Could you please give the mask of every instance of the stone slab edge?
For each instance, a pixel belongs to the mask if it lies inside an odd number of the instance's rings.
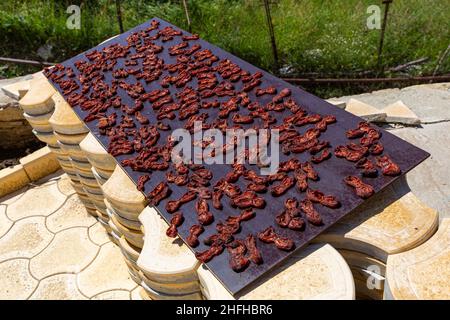
[[[36,181],[60,169],[60,167],[54,156],[48,147],[46,146],[20,159],[20,164],[0,170],[0,197],[1,197],[18,190],[26,186],[31,182]]]

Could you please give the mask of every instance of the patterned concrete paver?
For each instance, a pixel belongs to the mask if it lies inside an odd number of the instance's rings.
[[[87,232],[87,228],[71,228],[58,233],[46,249],[36,256],[31,259],[30,264],[30,272],[35,278],[40,279],[52,275],[60,273],[76,273],[80,272],[92,262],[95,258],[99,249],[98,246],[90,241]]]
[[[23,219],[15,223],[7,233],[0,240],[0,261],[4,261],[13,258],[30,258],[37,254],[47,246],[54,236],[45,226],[45,217],[31,217],[29,218]]]
[[[46,223],[47,227],[50,231],[55,233],[60,231],[66,229],[73,227],[89,227],[96,223],[95,219],[92,218],[85,208],[83,204],[77,195],[71,195],[67,200],[62,207],[48,217]]]
[[[23,196],[12,204],[8,205],[6,213],[10,219],[16,221],[23,218],[33,216],[47,216],[56,211],[65,201],[67,197],[59,191],[56,182],[52,181],[40,186],[31,188],[25,192]]]
[[[94,297],[100,293],[116,289],[125,290],[129,291],[134,289],[136,285],[131,279],[125,262],[123,258],[117,258],[117,256],[121,255],[120,249],[114,244],[110,242],[102,246],[97,258],[84,270],[77,275],[77,281],[78,287],[83,294],[89,297]]]
[[[12,259],[0,263],[0,274],[2,275],[0,278],[0,299],[24,299],[28,298],[39,282],[31,276],[28,270],[28,259]]]
[[[80,293],[76,285],[76,275],[72,274],[59,274],[51,276],[40,281],[38,286],[31,296],[29,300],[76,300],[83,300],[88,299]]]
[[[111,241],[105,231],[104,233],[104,228],[101,224],[100,222],[96,222],[95,224],[90,227],[88,233],[91,241],[96,244],[100,246]]]
[[[127,290],[111,290],[113,291],[109,291],[102,293],[101,293],[93,297],[92,300],[125,300],[130,299],[130,292]]]
[[[31,185],[0,199],[0,275],[0,299],[54,299],[58,300],[65,299],[75,300],[86,299],[121,299],[140,298],[137,294],[136,284],[131,279],[119,248],[111,242],[104,229],[96,219],[87,213],[74,191],[66,174],[60,172],[50,176],[36,184]],[[80,290],[80,282],[84,292]]]
[[[0,208],[0,238],[7,233],[13,224],[13,223],[6,215],[6,207],[5,205],[1,205]]]
[[[75,190],[73,188],[71,184],[71,181],[67,175],[62,175],[60,180],[57,183],[58,188],[61,193],[67,196],[74,194],[75,194]]]

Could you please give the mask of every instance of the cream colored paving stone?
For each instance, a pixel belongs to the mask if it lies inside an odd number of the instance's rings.
[[[62,150],[68,154],[72,157],[80,158],[85,159],[87,160],[85,152],[82,150],[78,144],[67,144],[62,142],[58,142],[58,144]]]
[[[60,169],[60,165],[57,161],[56,156],[52,153],[48,147],[44,147],[20,159],[20,162],[31,181],[36,181],[53,173]]]
[[[87,268],[77,275],[77,283],[79,288],[82,293],[89,297],[92,297],[100,293],[111,290],[130,290],[134,289],[136,284],[133,282],[128,273],[128,269],[123,259],[119,248],[112,243],[107,243],[101,247],[99,254],[93,262]]]
[[[115,211],[111,211],[111,213],[118,222],[128,228],[134,230],[141,232],[141,225],[140,221],[138,221],[126,219],[117,214]]]
[[[20,101],[19,100],[20,105],[25,112],[31,115],[38,115],[47,113],[51,111],[54,107],[54,103],[51,97],[56,92],[49,82],[44,78],[37,77],[30,80],[30,89]]]
[[[160,283],[153,281],[146,277],[144,273],[138,270],[139,277],[147,286],[153,290],[162,294],[169,295],[182,295],[194,293],[198,293],[200,289],[200,284],[198,280],[189,282],[171,283],[170,284],[164,283]]]
[[[4,261],[13,258],[30,258],[34,256],[44,249],[49,244],[53,237],[53,234],[45,228],[45,217],[28,217],[30,218],[23,219],[15,223],[11,228],[0,240],[0,261]]]
[[[13,223],[6,215],[6,206],[4,205],[0,205],[0,238],[4,235],[6,234],[13,224]]]
[[[334,248],[327,244],[315,244],[296,252],[286,259],[281,266],[268,273],[242,292],[236,298],[244,300],[250,299],[277,300],[288,300],[299,299],[304,300],[311,299],[315,300],[330,299],[334,300],[341,299],[351,300],[355,298],[355,291],[352,273],[345,261],[342,257]],[[203,292],[206,297],[211,300],[224,299],[228,300],[235,299],[215,277],[209,270],[203,266],[198,269],[198,273]]]
[[[127,228],[119,222],[117,220],[112,214],[110,217],[111,220],[122,235],[124,235],[127,240],[128,241],[135,246],[139,248],[142,248],[144,243],[143,234],[139,229],[139,231]]]
[[[92,173],[91,169],[92,167],[90,163],[85,159],[82,161],[72,156],[70,156],[71,161],[72,165],[75,169],[79,170],[80,173],[84,173],[84,175],[86,175],[91,176],[95,181],[95,178]]]
[[[59,273],[78,273],[93,261],[97,254],[99,247],[91,242],[88,236],[87,228],[77,228],[66,229],[57,233],[48,247],[36,256],[31,259],[30,264],[30,270],[34,277],[41,279],[47,276]]]
[[[118,215],[126,219],[135,221],[139,221],[139,215],[142,211],[143,210],[138,211],[130,210],[124,210],[119,209],[111,204],[107,198],[105,194],[104,193],[105,197],[104,202],[111,215],[112,215],[113,212]]]
[[[405,251],[415,247],[427,240],[436,230],[438,223],[438,212],[428,207],[410,192],[404,195],[397,194],[394,186],[390,186],[384,191],[370,199],[325,232],[318,236],[314,241],[320,243],[330,243],[334,248],[352,250],[362,252],[385,263],[388,255]]]
[[[67,196],[69,196],[75,194],[75,191],[73,187],[72,186],[72,182],[68,175],[65,173],[63,174],[62,174],[60,179],[57,183],[58,188],[60,192]]]
[[[84,189],[82,184],[81,183],[77,183],[72,181],[71,182],[70,184],[71,186],[75,192],[84,194],[86,193]]]
[[[385,121],[389,123],[399,123],[413,125],[417,125],[421,122],[418,116],[400,100],[382,109],[383,112],[386,113],[386,117]]]
[[[418,247],[406,252],[389,256],[387,261],[386,284],[386,288],[385,295],[392,299],[398,300],[403,299],[433,300],[438,299],[446,300],[450,299],[450,218],[442,220],[436,234],[429,240]]]
[[[26,113],[24,113],[24,116],[27,121],[33,126],[38,125],[49,125],[49,120],[52,115],[54,110],[52,110],[49,112],[44,114],[36,115],[30,115]]]
[[[70,161],[70,156],[68,155],[58,155],[57,158],[57,160],[63,161],[63,163],[71,162]]]
[[[142,298],[140,294],[140,291],[143,290],[140,286],[137,286],[136,288],[132,290],[130,296],[131,294],[131,300],[142,300]]]
[[[46,123],[47,124],[34,124],[30,122],[31,127],[38,132],[46,133],[50,133],[53,134],[53,129],[50,124]],[[25,112],[24,114],[26,114]]]
[[[115,169],[116,163],[115,159],[110,155],[107,152],[103,146],[97,140],[92,133],[89,133],[83,140],[80,144],[80,148],[84,151],[88,159],[92,166],[101,168],[102,169],[109,170],[113,171]]]
[[[344,101],[338,100],[331,98],[333,99],[325,100],[328,102],[332,104],[341,109],[345,109],[346,107],[346,102]]]
[[[133,212],[141,212],[147,204],[145,197],[143,193],[137,190],[136,186],[132,180],[128,176],[120,166],[116,166],[113,174],[108,180],[102,187],[103,192],[105,196],[112,205],[120,210],[124,210]]]
[[[119,243],[123,253],[126,257],[135,263],[136,263],[138,259],[141,252],[141,249],[138,248],[134,246],[127,241],[123,235],[120,239]]]
[[[153,208],[147,207],[142,212],[139,217],[144,229],[144,246],[137,262],[139,267],[149,279],[157,282],[164,283],[190,282],[197,280],[196,270],[200,264],[193,253],[183,242],[179,237],[175,239],[167,237],[166,232],[168,225]]]
[[[92,177],[86,176],[84,172],[82,173],[81,174],[79,170],[78,175],[79,179],[80,177],[80,182],[84,185],[86,185],[92,187],[97,187],[99,186],[96,180],[92,175]]]
[[[200,291],[187,294],[170,295],[159,292],[149,287],[145,282],[141,282],[141,285],[145,292],[143,296],[144,299],[149,298],[152,300],[204,300]]]
[[[111,290],[113,291],[108,291],[97,295],[90,299],[93,300],[130,300],[130,292],[126,290]]]
[[[7,207],[7,215],[11,220],[15,221],[22,218],[32,216],[48,216],[54,212],[63,205],[67,198],[65,195],[60,192],[56,182],[51,182],[53,183],[42,186],[31,188],[25,192],[25,195]]]
[[[59,133],[67,135],[75,135],[84,133],[89,132],[87,128],[72,109],[70,106],[59,93],[55,93],[52,98],[54,102],[55,106],[55,111],[53,115],[49,120],[50,124],[52,125],[53,129]],[[79,143],[82,139],[78,141]]]
[[[108,214],[106,213],[105,215],[102,211],[98,210],[97,209],[97,214],[98,220],[100,220],[104,222],[105,223],[109,223],[109,221],[110,219]]]
[[[107,180],[111,177],[114,172],[114,169],[113,171],[109,170],[105,170],[98,167],[96,169],[97,174],[104,179]]]
[[[69,156],[65,157],[61,157],[57,158],[60,165],[65,172],[69,174],[75,174],[78,172],[73,167]]]
[[[129,274],[131,278],[137,285],[141,285],[142,279],[141,279],[137,270],[137,269],[129,267]]]
[[[35,292],[31,295],[30,300],[86,300],[87,298],[80,293],[77,287],[76,282],[76,275],[72,274],[58,274],[41,280]]]
[[[100,219],[98,219],[98,221],[102,226],[105,230],[105,231],[108,235],[108,237],[112,236],[111,235],[112,230],[110,226],[109,227],[109,223],[106,223]],[[109,240],[112,241],[112,240],[110,237]]]
[[[64,229],[67,229],[73,227],[89,227],[96,223],[96,219],[91,216],[87,211],[80,199],[75,195],[71,195],[67,200],[65,204],[59,209],[48,217],[46,223],[47,228],[52,232],[56,233]]]
[[[27,299],[36,287],[39,282],[31,276],[28,270],[28,259],[13,259],[0,263],[0,274],[2,275],[0,278],[0,300],[22,300]]]
[[[68,155],[65,151],[61,149],[59,145],[54,146],[48,145],[48,148],[58,157],[68,157]]]
[[[61,142],[65,144],[70,144],[77,145],[83,140],[86,135],[86,133],[74,134],[64,134],[59,132],[55,130],[54,132],[55,136],[59,142]]]
[[[97,222],[89,228],[89,237],[92,242],[97,245],[101,246],[106,243],[110,242],[110,241],[109,237],[108,237],[104,227],[100,222]]]
[[[35,136],[40,140],[45,143],[51,145],[56,145],[57,143],[57,139],[53,132],[40,132],[34,129],[32,131]]]
[[[98,173],[95,167],[92,167],[91,170],[95,178],[100,186],[101,186],[106,183],[106,182],[108,179],[109,178],[105,178],[98,174]]]
[[[386,117],[386,113],[383,111],[381,111],[374,107],[370,105],[360,101],[352,98],[348,101],[346,105],[345,110],[368,121],[373,122],[378,122],[383,121]]]
[[[30,87],[30,80],[22,80],[24,81],[20,81],[9,84],[1,88],[4,93],[8,96],[12,98],[12,99],[19,100],[24,96],[29,89]]]

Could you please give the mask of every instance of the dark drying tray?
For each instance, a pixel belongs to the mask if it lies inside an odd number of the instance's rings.
[[[280,251],[270,244],[265,244],[258,240],[257,244],[265,262],[260,265],[251,264],[244,272],[236,273],[230,267],[226,250],[219,256],[212,259],[207,265],[220,282],[234,295],[280,263],[295,251],[300,249],[315,237],[327,229],[365,201],[356,196],[351,188],[343,184],[343,178],[348,175],[360,175],[353,163],[337,158],[333,155],[329,160],[314,166],[320,177],[318,182],[309,182],[310,187],[337,196],[342,205],[337,209],[331,209],[321,206],[315,206],[321,214],[324,222],[322,226],[314,226],[307,223],[305,230],[300,232],[280,228],[275,224],[274,217],[283,209],[285,198],[295,197],[300,201],[306,196],[293,188],[281,197],[274,198],[268,193],[264,195],[267,204],[264,209],[256,209],[256,217],[241,224],[241,231],[235,238],[244,238],[249,232],[255,235],[272,224],[278,234],[292,238],[295,242],[296,250],[289,252]],[[346,145],[348,141],[345,135],[346,130],[355,128],[362,119],[347,112],[248,63],[225,51],[201,39],[189,42],[190,46],[198,42],[203,49],[208,48],[221,59],[229,59],[243,69],[252,73],[259,71],[263,72],[261,89],[273,84],[279,91],[288,87],[292,92],[292,98],[310,113],[328,114],[336,116],[338,122],[328,126],[327,131],[321,134],[321,140],[329,140],[333,149],[339,145]],[[428,153],[381,129],[382,136],[380,140],[385,148],[384,154],[389,155],[400,167],[403,175],[428,157]],[[225,196],[222,200],[224,207],[221,211],[215,210],[210,204],[210,211],[214,214],[215,222],[205,228],[205,232],[200,236],[201,240],[215,233],[216,222],[223,221],[229,215],[237,215],[240,211],[231,207]],[[183,225],[178,228],[180,237],[185,240],[189,233],[189,227],[198,222],[194,206],[194,200],[181,207],[185,220]],[[164,209],[168,200],[178,199],[187,189],[171,184],[172,194],[157,206],[157,210],[168,223],[172,216]],[[90,50],[98,50],[115,43],[126,44],[126,37],[134,32],[146,29],[149,24],[147,22]],[[399,178],[380,175],[377,179],[362,179],[371,184],[377,193]],[[169,55],[167,48],[180,42],[180,37],[174,37],[174,39],[164,43],[159,39],[153,42],[164,47],[164,51],[158,54],[166,63],[174,63],[176,58]],[[230,170],[230,165],[205,166],[213,171],[212,186]],[[152,190],[159,183],[166,180],[164,172],[152,172],[151,180],[144,186],[147,192]],[[108,142],[106,136],[100,135],[95,122],[85,123],[97,139],[107,150]],[[73,63],[78,60],[86,60],[83,53],[62,63],[65,67],[72,67],[76,74],[79,74]],[[249,95],[252,100],[265,104],[269,102],[272,96],[255,97],[253,90]],[[151,119],[155,119],[155,114],[147,101],[142,113]],[[117,93],[122,97],[122,102],[132,106],[133,100],[120,88]],[[126,166],[125,170],[135,184],[142,173],[135,172]],[[209,114],[208,122],[216,119],[218,110],[214,108],[200,110]],[[141,81],[147,92],[160,88],[159,81],[154,81],[148,85]],[[169,122],[172,129],[182,128],[184,123],[176,119]],[[76,106],[74,110],[81,120],[88,114]],[[303,162],[309,160],[309,153],[293,155]],[[291,112],[290,111],[274,114],[279,122]],[[157,19],[160,23],[159,29],[169,26],[179,29],[165,21]],[[105,81],[110,85],[112,79],[111,72],[105,72]],[[137,154],[119,156],[115,158],[120,166],[121,160]],[[160,141],[164,141],[170,132],[161,131]],[[202,242],[194,251],[202,251],[208,248]],[[293,156],[287,156],[280,152],[280,162],[288,159]],[[169,89],[173,97],[179,89],[172,86]],[[119,59],[116,68],[124,67],[123,63],[125,59]],[[242,177],[236,184],[245,189]],[[241,89],[242,81],[234,84],[237,90]],[[118,121],[121,117],[120,109],[114,109],[118,116]],[[195,87],[196,79],[187,84]],[[129,76],[125,81],[135,80],[134,76]],[[56,89],[63,94],[58,85],[53,83]],[[302,134],[309,126],[300,128]],[[222,102],[230,97],[218,98]],[[164,77],[167,71],[160,78]]]

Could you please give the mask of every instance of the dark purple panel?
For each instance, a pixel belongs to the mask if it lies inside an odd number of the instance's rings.
[[[299,201],[305,198],[305,194],[297,192],[294,187],[281,197],[275,198],[268,193],[264,195],[267,204],[264,209],[256,209],[256,218],[242,223],[242,230],[235,238],[244,238],[249,233],[256,234],[272,224],[278,233],[296,240],[296,251],[365,201],[356,196],[351,188],[345,185],[342,180],[346,175],[358,175],[359,171],[355,169],[354,163],[333,156],[328,160],[315,166],[321,179],[316,182],[310,182],[310,187],[338,197],[342,205],[337,209],[330,209],[322,206],[318,208],[325,222],[321,227],[307,224],[305,230],[300,232],[280,228],[274,224],[274,217],[284,208],[284,200],[289,197],[296,197]],[[190,45],[198,42],[203,49],[208,48],[221,59],[229,59],[251,73],[262,71],[263,75],[261,87],[274,86],[280,91],[284,88],[289,88],[295,101],[309,112],[336,116],[338,122],[329,126],[327,131],[321,134],[321,140],[329,140],[333,148],[339,145],[346,145],[348,141],[345,135],[346,130],[355,128],[362,119],[336,107],[323,100],[287,83],[216,47],[202,40],[189,41]],[[265,244],[258,240],[258,244],[265,262],[259,266],[252,264],[243,272],[237,274],[229,267],[227,251],[206,264],[209,268],[231,293],[235,294],[247,286],[293,253],[278,250],[272,245]],[[385,148],[385,152],[399,165],[403,175],[427,158],[429,154],[381,129],[382,133],[381,141]],[[215,221],[212,225],[205,227],[205,232],[200,236],[201,240],[214,233],[216,223],[224,219],[229,215],[237,215],[240,211],[231,207],[225,196],[222,201],[224,208],[220,211],[216,210],[210,205],[211,212],[215,215]],[[190,226],[198,222],[194,207],[195,200],[181,207],[186,221],[178,228],[180,237],[185,241]],[[170,184],[172,191],[171,197],[162,201],[157,208],[166,221],[170,221],[171,215],[167,213],[165,206],[168,200],[177,199],[186,191],[185,187],[179,187]],[[93,49],[98,50],[115,43],[126,44],[126,37],[136,31],[142,30],[149,26],[147,22]],[[377,193],[400,177],[380,176],[374,179],[362,179],[371,183]],[[176,59],[168,54],[167,47],[180,43],[176,36],[175,39],[164,43],[159,39],[154,42],[166,48],[158,55],[167,63],[174,63]],[[213,172],[212,186],[231,169],[228,165],[205,166]],[[152,179],[145,185],[146,191],[150,191],[160,182],[165,180],[165,172],[152,172]],[[85,123],[103,146],[108,147],[108,139],[99,133],[95,121]],[[252,91],[249,95],[252,100],[265,104],[270,101],[271,96],[256,97]],[[63,65],[72,67],[77,72],[73,62],[81,59],[86,60],[83,53],[63,63]],[[158,80],[147,85],[141,81],[147,92],[161,88]],[[124,169],[136,184],[141,173],[132,171],[128,166]],[[218,109],[202,109],[202,112],[208,112],[210,121],[217,117]],[[155,120],[154,112],[148,103],[142,113]],[[172,129],[183,128],[184,122],[177,119],[170,122]],[[132,104],[133,100],[128,97],[125,91],[119,90],[119,94],[125,103]],[[88,113],[75,106],[75,111],[82,120]],[[303,162],[308,160],[310,155],[306,153],[294,155]],[[290,114],[288,110],[275,115],[279,121]],[[105,80],[109,85],[112,79],[111,72],[105,72]],[[164,141],[171,132],[161,132],[160,141]],[[160,19],[155,19],[161,22],[160,29],[172,25]],[[280,153],[280,161],[284,161],[292,157]],[[117,156],[118,164],[122,160],[130,157],[130,155]],[[202,243],[194,251],[201,251],[208,248]],[[119,59],[116,68],[123,67],[124,59]],[[245,185],[241,178],[236,184],[245,189]],[[170,86],[172,96],[180,89]],[[243,84],[239,82],[234,84],[238,92]],[[53,83],[56,89],[63,94],[63,92],[57,84]],[[120,119],[121,113],[120,109],[114,109]],[[308,127],[302,127],[299,132],[303,133]],[[188,84],[195,87],[195,79]],[[135,78],[131,76],[125,80],[130,80]],[[218,100],[223,101],[228,98]]]

